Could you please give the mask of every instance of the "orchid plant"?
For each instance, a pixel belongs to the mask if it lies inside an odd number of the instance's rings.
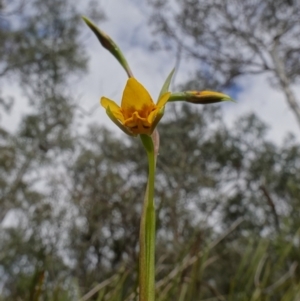
[[[174,68],[170,73],[162,87],[156,105],[153,101],[150,95],[143,85],[134,77],[128,63],[120,49],[114,41],[87,18],[83,16],[83,20],[94,33],[103,47],[107,49],[119,62],[126,72],[129,78],[124,89],[121,104],[121,106],[106,97],[102,97],[100,101],[110,119],[126,134],[132,136],[139,136],[146,151],[148,159],[148,181],[143,206],[142,214],[140,224],[139,249],[139,301],[155,301],[155,220],[156,216],[155,211],[154,192],[156,161],[159,148],[159,135],[156,127],[164,114],[165,105],[170,102],[183,101],[198,104],[208,104],[226,101],[232,101],[231,97],[222,93],[211,91],[188,91],[172,93],[168,90],[174,73]]]

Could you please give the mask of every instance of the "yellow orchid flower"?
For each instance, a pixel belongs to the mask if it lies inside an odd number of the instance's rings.
[[[127,134],[135,136],[139,134],[144,134],[151,135],[163,114],[165,104],[168,100],[171,93],[169,92],[164,93],[158,100],[157,104],[154,103],[150,95],[143,85],[134,78],[133,77],[128,79],[127,83],[124,90],[122,98],[121,107],[120,107],[113,101],[105,97],[101,97],[101,105],[105,108],[108,115],[112,120],[115,123]]]

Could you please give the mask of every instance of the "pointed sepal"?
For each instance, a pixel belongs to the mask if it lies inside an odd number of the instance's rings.
[[[160,99],[162,95],[169,91],[169,87],[175,71],[175,69],[174,67],[166,79],[163,85],[159,95],[158,99]]]

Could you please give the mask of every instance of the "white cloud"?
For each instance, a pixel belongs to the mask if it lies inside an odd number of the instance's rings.
[[[9,99],[13,99],[13,106],[9,114],[4,113],[0,115],[0,124],[7,130],[13,132],[17,130],[22,116],[29,113],[31,110],[28,104],[27,100],[22,93],[21,89],[18,86],[15,81],[11,79],[2,80],[1,92],[3,97],[5,100]]]
[[[299,136],[299,127],[294,116],[287,103],[283,94],[279,90],[277,91],[268,84],[266,76],[262,75],[261,76],[249,77],[244,77],[240,82],[243,91],[238,95],[237,104],[230,104],[228,103],[223,105],[225,120],[232,125],[235,119],[239,116],[253,112],[270,126],[269,138],[280,144],[288,132],[294,133],[296,137]],[[298,96],[300,91],[299,88],[294,91],[298,91]]]

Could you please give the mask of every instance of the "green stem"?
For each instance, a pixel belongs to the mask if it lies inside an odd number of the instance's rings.
[[[146,135],[140,135],[143,144],[146,150],[148,159],[149,170],[147,187],[144,201],[140,227],[140,246],[139,279],[139,301],[155,301],[155,215],[154,190],[156,159],[154,145],[151,137]]]

